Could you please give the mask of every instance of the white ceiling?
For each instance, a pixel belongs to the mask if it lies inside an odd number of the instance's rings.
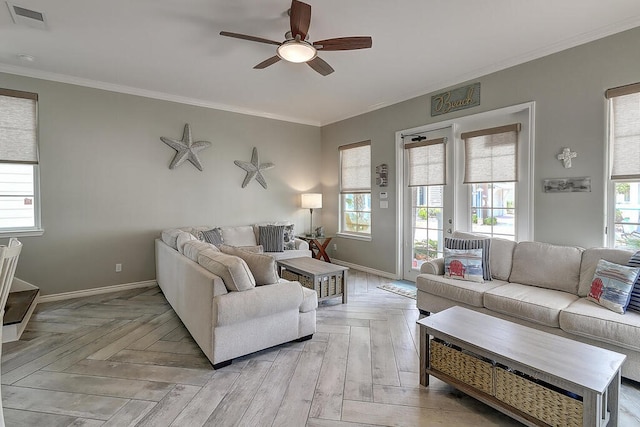
[[[222,30],[282,41],[289,26],[287,12],[289,0],[13,0],[15,5],[45,13],[48,28],[44,30],[14,24],[7,5],[0,5],[0,71],[78,84],[315,125],[323,125],[366,112],[640,25],[640,0],[311,0],[312,18],[309,32],[311,41],[335,37],[370,35],[373,39],[372,49],[353,51],[321,52],[320,56],[336,70],[324,78],[305,64],[292,64],[281,61],[263,70],[251,69],[254,65],[275,54],[275,46],[218,36]],[[32,63],[18,58],[20,54],[32,55],[35,59]]]

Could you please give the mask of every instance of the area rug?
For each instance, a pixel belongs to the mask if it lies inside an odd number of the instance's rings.
[[[404,296],[409,298],[416,299],[416,294],[417,290],[414,282],[403,280],[398,280],[389,283],[378,286],[378,288],[394,293]]]

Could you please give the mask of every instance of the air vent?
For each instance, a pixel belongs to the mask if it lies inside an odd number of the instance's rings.
[[[34,28],[47,29],[47,27],[44,13],[33,10],[8,2],[6,2],[10,12],[13,20],[15,24],[28,26]]]

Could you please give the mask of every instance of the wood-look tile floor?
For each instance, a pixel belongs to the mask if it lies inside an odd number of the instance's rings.
[[[156,287],[132,290],[39,305],[20,341],[4,345],[2,359],[2,392],[6,426],[15,426],[313,426],[494,426],[519,425],[507,417],[433,378],[428,389],[418,385],[418,314],[414,301],[376,288],[387,279],[351,270],[349,281],[349,303],[342,306],[339,298],[322,303],[317,313],[317,332],[311,341],[286,344],[234,360],[229,366],[215,372]],[[621,426],[640,426],[640,384],[624,380],[622,388]]]

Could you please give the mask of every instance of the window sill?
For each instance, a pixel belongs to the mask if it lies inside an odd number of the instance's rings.
[[[336,237],[346,238],[356,240],[366,241],[370,241],[372,240],[371,235],[367,235],[357,234],[342,232],[337,232]]]
[[[44,233],[44,229],[25,229],[21,230],[15,229],[17,230],[0,230],[0,238],[25,237],[33,237],[42,236]]]

